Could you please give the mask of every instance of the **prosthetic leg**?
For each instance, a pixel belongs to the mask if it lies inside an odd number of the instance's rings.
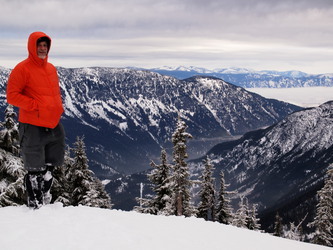
[[[54,166],[48,164],[44,174],[43,175],[43,183],[42,187],[43,199],[43,204],[46,205],[51,203],[52,197],[52,196],[50,192],[53,181],[53,172]]]
[[[52,173],[54,167],[47,164],[46,169],[46,170],[39,172],[28,172],[25,177],[24,180],[26,188],[27,194],[27,203],[28,207],[35,209],[39,208],[43,205],[50,204],[52,197],[50,190],[52,185],[53,179]]]
[[[29,208],[37,209],[42,206],[43,202],[42,186],[43,174],[40,172],[29,172],[25,175],[24,180],[25,184],[27,193],[27,204]]]

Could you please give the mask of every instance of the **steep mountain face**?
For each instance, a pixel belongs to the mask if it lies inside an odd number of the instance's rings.
[[[223,170],[225,174],[226,182],[230,184],[230,190],[236,190],[239,194],[247,197],[250,203],[258,203],[264,226],[269,227],[274,219],[276,212],[291,221],[300,221],[307,214],[307,220],[311,219],[316,203],[315,198],[316,192],[323,186],[323,179],[328,168],[333,162],[333,102],[328,102],[316,108],[308,109],[293,113],[275,125],[265,129],[247,133],[239,140],[218,144],[207,153],[211,157],[216,169],[216,175]],[[194,173],[198,174],[201,170],[201,163],[193,162],[191,166]]]
[[[226,142],[215,146],[208,153],[212,159],[218,171],[223,170],[231,188],[246,196],[253,201],[261,203],[261,209],[268,207],[273,203],[277,201],[306,190],[320,181],[329,164],[333,162],[333,102],[328,102],[316,108],[308,109],[293,113],[275,125],[265,129],[247,133],[240,139],[231,143]]]
[[[196,157],[202,154],[218,140],[262,127],[268,126],[280,120],[288,114],[301,108],[289,104],[273,100],[269,100],[216,78],[200,77],[191,78],[183,81],[170,77],[147,71],[124,69],[100,68],[82,68],[74,69],[58,68],[65,107],[65,114],[63,119],[69,144],[73,142],[76,136],[84,135],[87,151],[91,166],[99,177],[109,177],[114,174],[114,170],[124,173],[133,173],[149,168],[149,162],[159,157],[161,147],[170,147],[170,140],[178,115],[184,119],[189,127],[189,131],[195,138],[191,154]],[[1,96],[1,110],[6,106],[4,92],[9,70],[2,69]]]
[[[203,68],[189,67],[179,67],[177,68],[160,68],[150,69],[151,71],[161,73],[161,74],[175,77],[179,79],[183,79],[198,75],[201,75],[217,77],[231,83],[244,88],[280,88],[303,87],[313,87],[318,86],[333,87],[333,74],[323,74],[313,75],[298,71],[288,71],[284,72],[272,71],[257,71],[246,69],[233,68],[209,70]]]
[[[228,83],[220,79],[210,77],[198,76],[183,80],[186,84],[184,87],[195,98],[200,105],[204,105],[213,115],[216,121],[232,135],[243,134],[246,132],[259,128],[258,124],[261,123],[262,127],[270,125],[274,123],[273,121],[279,121],[281,116],[285,116],[290,114],[290,106],[281,105],[281,102],[270,99],[266,99],[260,96],[244,90],[244,89]]]

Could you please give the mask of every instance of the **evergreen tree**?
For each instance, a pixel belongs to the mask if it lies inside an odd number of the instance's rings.
[[[171,165],[167,163],[167,154],[165,149],[164,148],[161,152],[161,164],[156,166],[156,174],[149,177],[151,180],[154,179],[156,183],[160,183],[155,186],[154,191],[156,194],[155,199],[155,203],[159,214],[165,215],[169,215],[173,214],[173,212],[171,208],[172,206],[172,178]]]
[[[67,176],[68,180],[72,185],[70,192],[71,194],[71,205],[78,206],[83,201],[84,197],[88,191],[92,188],[92,184],[93,180],[92,178],[93,174],[89,169],[88,165],[88,161],[85,150],[85,146],[83,138],[77,137],[74,146],[74,161],[72,167],[70,168]]]
[[[22,160],[18,157],[19,155],[19,139],[18,126],[16,121],[16,114],[12,105],[8,105],[5,111],[5,121],[0,123],[0,127],[2,127],[0,134],[0,154],[0,207],[9,206],[16,206],[25,204],[26,200],[24,184],[23,180],[26,173],[25,169],[24,169]]]
[[[283,228],[282,219],[279,214],[278,211],[275,217],[274,232],[273,236],[283,237]]]
[[[12,153],[16,156],[19,156],[19,137],[18,126],[16,120],[16,114],[12,105],[8,105],[5,111],[5,121],[0,124],[0,125],[3,129],[0,132],[0,147]]]
[[[216,218],[217,221],[224,224],[230,224],[232,219],[232,210],[230,204],[230,200],[227,196],[231,193],[225,190],[228,185],[225,184],[224,174],[221,170],[220,175],[220,188],[219,193],[217,199]]]
[[[109,196],[104,192],[100,192],[105,189],[100,184],[93,175],[93,171],[89,170],[88,161],[85,150],[85,146],[83,138],[77,137],[75,144],[74,152],[75,156],[74,158],[74,162],[67,175],[68,181],[72,183],[71,194],[71,205],[77,206],[78,205],[94,206],[111,207],[111,201]]]
[[[183,122],[179,116],[176,129],[172,136],[173,148],[173,163],[174,161],[173,170],[173,195],[172,197],[174,205],[175,211],[175,215],[179,216],[183,215],[188,216],[192,216],[195,212],[193,207],[190,201],[191,200],[190,191],[192,184],[190,180],[189,168],[185,160],[188,156],[187,151],[187,139],[192,138],[192,135],[186,132],[187,126],[184,121]]]
[[[248,213],[247,228],[251,230],[260,230],[261,225],[259,223],[259,219],[257,217],[257,204],[253,204],[252,206],[252,210],[248,211]]]
[[[1,148],[0,150],[0,207],[11,206],[16,206],[25,204],[26,202],[25,190],[23,182],[24,177],[26,173],[25,169],[23,168],[23,164],[22,160],[14,156],[9,153],[6,154]]]
[[[242,228],[247,228],[248,226],[248,217],[249,219],[248,210],[248,206],[247,202],[243,196],[242,196],[239,204],[239,208],[236,212],[234,216],[232,221],[232,225]]]
[[[314,236],[312,240],[313,243],[328,246],[333,246],[333,187],[333,165],[331,165],[327,172],[327,175],[325,179],[325,183],[322,189],[318,191],[318,195],[319,201],[316,208],[316,215],[313,222],[308,225],[314,227],[315,231]]]
[[[215,180],[212,175],[214,170],[213,166],[209,157],[207,155],[207,157],[204,161],[204,170],[201,177],[201,188],[199,192],[200,200],[200,202],[198,206],[198,216],[199,218],[203,218],[206,220],[214,220],[215,218],[215,191],[214,182]]]
[[[303,241],[304,239],[304,237],[302,231],[302,224],[305,220],[308,215],[307,213],[301,221],[300,221],[298,225],[297,224],[296,226],[294,222],[290,222],[289,227],[290,228],[284,229],[284,238],[286,238],[299,241]]]
[[[288,239],[300,241],[302,238],[302,236],[298,226],[295,225],[294,222],[290,222],[289,229],[285,230],[284,234],[284,238],[287,238]]]
[[[135,210],[144,213],[159,214],[168,215],[173,214],[172,211],[169,211],[170,206],[166,205],[171,203],[171,198],[172,194],[171,189],[171,178],[170,174],[171,168],[170,164],[167,163],[167,154],[165,150],[166,149],[162,149],[161,154],[161,164],[158,165],[153,162],[150,164],[153,169],[147,176],[150,181],[152,185],[152,190],[155,194],[150,198],[144,198],[140,197],[139,202],[140,200],[140,207],[136,207]]]
[[[92,207],[106,208],[110,209],[112,207],[111,200],[110,196],[108,194],[105,190],[104,186],[101,181],[98,178],[94,177],[93,178],[92,188],[83,196],[83,199],[79,204]]]
[[[62,166],[58,166],[54,168],[53,174],[54,180],[53,178],[53,183],[51,191],[52,193],[53,201],[56,202],[60,202],[67,206],[71,205],[71,193],[70,195],[71,190],[74,190],[74,187],[68,178],[69,172],[72,167],[74,163],[74,159],[70,157],[71,148],[67,147],[66,151],[65,152],[64,162]]]
[[[106,208],[111,209],[113,205],[111,201],[111,197],[110,196],[105,189],[105,186],[96,176],[95,181],[95,187],[97,191],[98,195],[98,203],[95,203],[99,205],[97,206],[101,208]]]

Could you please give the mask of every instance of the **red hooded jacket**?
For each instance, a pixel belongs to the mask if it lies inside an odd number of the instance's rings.
[[[49,52],[51,44],[51,38],[42,32],[34,32],[29,36],[28,43],[28,58],[18,64],[12,71],[9,77],[7,88],[7,102],[15,106],[19,107],[19,121],[21,122],[43,127],[53,128],[57,126],[64,110],[62,103],[58,75],[55,67],[47,61],[48,57],[44,59],[39,58],[37,54],[37,40],[42,37],[46,37],[50,40],[48,51]]]

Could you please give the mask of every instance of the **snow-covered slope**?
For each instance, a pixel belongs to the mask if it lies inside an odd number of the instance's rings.
[[[218,171],[223,170],[232,190],[236,190],[241,194],[246,195],[250,201],[261,204],[261,209],[267,208],[273,203],[281,202],[290,198],[296,196],[314,186],[322,179],[328,167],[333,161],[333,102],[329,102],[316,107],[293,113],[278,123],[266,129],[247,133],[243,137],[236,141],[228,142],[217,145],[207,153],[211,158]]]
[[[85,207],[64,207],[59,203],[43,207],[38,210],[29,210],[26,206],[0,208],[0,248],[6,250],[97,250],[164,250],[177,249],[200,250],[204,249],[215,250],[225,249],[230,250],[282,250],[318,250],[331,249],[322,246],[279,238],[266,234],[210,222],[194,218],[156,216],[131,212]]]
[[[286,115],[290,114],[290,106],[281,105],[281,103],[270,99],[264,99],[260,96],[244,90],[244,89],[228,83],[220,79],[210,77],[198,76],[184,80],[186,83],[184,87],[197,101],[198,105],[202,105],[207,108],[214,117],[216,121],[232,135],[242,134],[245,132],[251,131],[258,127],[258,121],[262,124],[271,125],[273,120],[278,121],[282,114]],[[205,126],[207,126],[205,121]]]
[[[250,203],[258,203],[261,214],[271,218],[266,221],[272,221],[277,211],[287,220],[299,221],[308,214],[307,219],[310,219],[313,214],[316,202],[315,197],[316,193],[322,186],[324,176],[328,168],[333,162],[333,102],[329,102],[316,107],[293,113],[278,123],[266,129],[250,132],[238,140],[224,143],[217,145],[208,152],[216,169],[216,176],[222,169],[225,174],[226,182],[230,184],[230,190],[236,190],[239,194],[247,197]],[[200,173],[200,166],[196,171]]]

